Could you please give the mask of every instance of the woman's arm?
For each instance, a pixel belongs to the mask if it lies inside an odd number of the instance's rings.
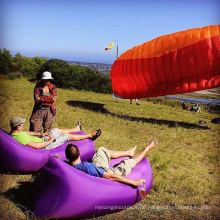
[[[42,104],[45,103],[51,104],[54,103],[56,101],[57,91],[56,93],[56,88],[54,87],[51,92],[51,95],[49,96],[40,95],[40,88],[36,86],[34,90],[34,96],[35,102],[40,104],[41,102]]]
[[[53,100],[53,103],[55,103],[57,98],[57,96],[51,96]]]

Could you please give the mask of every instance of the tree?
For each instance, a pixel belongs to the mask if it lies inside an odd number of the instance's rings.
[[[32,59],[38,66],[43,67],[41,66],[47,62],[47,59],[46,58],[42,58],[38,56],[34,57]]]
[[[66,88],[75,88],[79,90],[83,90],[92,91],[100,93],[112,93],[111,81],[109,76],[103,76],[100,72],[95,71],[88,67],[82,67],[75,65],[71,65],[67,62],[59,59],[52,59],[47,62],[47,59],[38,57],[30,58],[23,56],[18,52],[13,58],[8,50],[4,49],[4,51],[0,50],[0,74],[10,75],[8,76],[13,79],[23,76],[31,79],[36,78],[40,80],[43,72],[47,71],[51,72],[54,79],[57,87]]]
[[[56,86],[61,87],[65,87],[65,84],[69,82],[71,78],[70,75],[71,70],[70,69],[70,65],[65,61],[58,59],[52,59],[48,61],[47,61],[41,68],[37,75],[36,74],[37,79],[41,79],[42,75],[43,72],[47,71],[51,72],[54,79],[55,79],[56,85]]]
[[[22,63],[21,71],[22,75],[28,78],[35,78],[35,76],[38,71],[38,65],[31,59],[27,57],[23,56]]]
[[[0,53],[0,73],[6,75],[12,72],[13,71],[12,68],[12,57],[10,53],[7,49],[6,50],[4,47],[3,52]]]
[[[20,72],[20,71],[22,67],[22,63],[23,59],[20,53],[18,52],[13,59],[13,65],[12,63],[13,69],[13,71],[16,72]]]

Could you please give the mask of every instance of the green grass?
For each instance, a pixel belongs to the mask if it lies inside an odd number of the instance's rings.
[[[170,101],[169,105],[162,104],[144,100],[140,100],[141,106],[131,105],[129,100],[114,99],[111,95],[107,95],[75,90],[58,89],[57,109],[58,113],[53,127],[68,128],[74,127],[79,119],[82,123],[84,131],[89,132],[102,127],[102,136],[96,140],[96,148],[104,146],[110,149],[124,150],[137,145],[137,153],[156,136],[159,142],[158,146],[146,156],[152,165],[154,177],[152,188],[146,199],[123,211],[95,219],[196,219],[220,219],[219,196],[219,155],[220,125],[212,124],[210,119],[220,116],[204,111],[200,114],[188,111],[182,111],[174,101]],[[0,219],[38,219],[30,213],[30,207],[36,174],[24,175],[7,173],[9,174],[0,174]],[[29,119],[33,105],[33,92],[34,84],[22,78],[11,81],[1,76],[0,83],[0,128],[9,132],[9,119],[16,115]],[[199,120],[205,120],[207,129],[199,124]],[[69,105],[66,101],[72,101],[73,106]],[[30,125],[26,123],[25,127],[26,131]],[[82,105],[76,108],[76,103]]]

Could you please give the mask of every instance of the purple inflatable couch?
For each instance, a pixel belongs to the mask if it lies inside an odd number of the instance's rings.
[[[86,160],[91,159],[95,152],[95,146],[93,141],[88,139],[80,141],[71,141],[64,144],[54,149],[48,150],[38,149],[38,150],[28,147],[17,142],[9,135],[0,129],[0,172],[30,172],[37,171],[45,165],[51,155],[53,156],[58,153],[62,160],[65,160],[65,148],[69,143],[73,143],[79,147],[82,156],[82,160]],[[77,132],[77,134],[86,134],[83,132]]]
[[[94,177],[77,170],[61,160],[53,157],[50,157],[47,163],[43,168],[40,175],[37,180],[35,188],[32,206],[32,210],[35,215],[39,217],[54,218],[71,218],[78,219],[90,217],[95,217],[106,214],[119,211],[129,207],[141,200],[141,196],[140,187],[132,187],[128,185],[112,181],[104,178]],[[132,171],[127,177],[133,179],[146,178],[146,190],[148,193],[152,185],[152,171],[151,166],[148,160],[145,157]],[[118,163],[124,158],[111,160],[111,166]]]

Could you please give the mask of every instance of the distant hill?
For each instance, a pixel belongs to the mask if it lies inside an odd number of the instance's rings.
[[[110,71],[111,71],[112,64],[98,63],[83,62],[79,61],[65,61],[72,65],[76,65],[84,67],[88,67],[95,71],[97,71],[105,75],[110,75]],[[41,57],[39,58],[43,58],[47,60],[53,59],[55,58],[47,57]],[[29,58],[31,58],[30,56]]]
[[[67,61],[69,64],[82,66],[84,67],[88,67],[95,71],[97,71],[103,74],[107,74],[108,76],[110,73],[110,69],[111,71],[112,64],[96,63],[79,62],[77,62],[79,61]]]

